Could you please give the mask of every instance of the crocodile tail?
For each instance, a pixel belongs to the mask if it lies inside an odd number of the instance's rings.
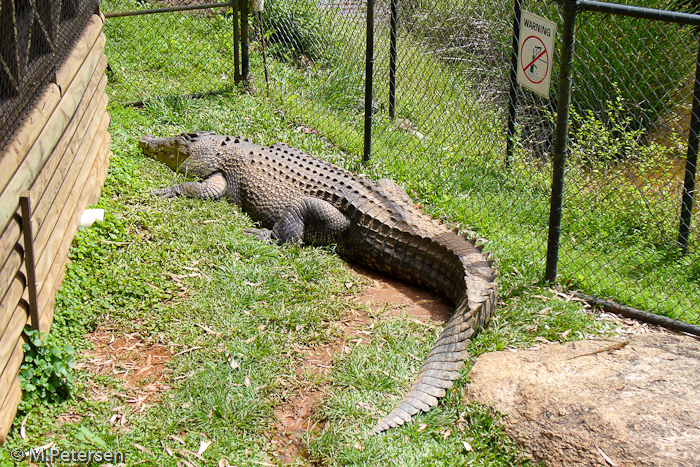
[[[409,421],[413,416],[421,411],[426,412],[437,405],[439,400],[460,376],[459,370],[464,369],[464,361],[467,355],[467,349],[478,329],[486,324],[493,312],[497,301],[496,283],[492,281],[488,282],[465,271],[466,290],[462,293],[455,310],[419,372],[417,380],[400,403],[385,417],[377,423],[370,433],[372,436]]]

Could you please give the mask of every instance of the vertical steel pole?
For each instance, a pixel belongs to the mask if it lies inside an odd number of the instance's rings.
[[[364,140],[363,163],[368,162],[371,156],[371,137],[373,114],[373,77],[374,55],[374,12],[375,0],[367,0],[367,7],[366,56],[366,70],[365,74],[366,78],[365,99]]]
[[[249,46],[248,42],[249,34],[249,15],[248,0],[241,0],[241,48],[242,50],[241,69],[242,80],[247,81],[249,77]]]
[[[395,119],[395,105],[396,83],[396,72],[397,50],[397,0],[391,0],[390,35],[390,52],[389,75],[389,115],[391,120]]]
[[[697,57],[692,109],[685,174],[684,185],[681,208],[681,217],[680,221],[678,242],[681,248],[683,255],[687,254],[690,234],[690,230],[694,197],[696,187],[695,184],[697,164],[698,147],[700,136],[700,42]]]
[[[549,282],[556,282],[560,241],[563,199],[564,183],[564,171],[567,154],[569,111],[571,96],[571,91],[573,63],[573,53],[575,38],[576,0],[565,0],[564,5],[563,42],[562,47],[558,97],[557,116],[554,147],[552,187],[545,278]]]
[[[522,0],[515,0],[514,5],[514,14],[510,78],[510,86],[508,112],[507,137],[506,144],[506,155],[505,164],[507,169],[509,167],[513,156],[513,151],[515,139],[515,126],[517,103],[517,71],[519,52],[519,35],[522,5]]]
[[[260,24],[260,28],[262,51],[263,56],[264,74],[267,92],[267,97],[270,98],[269,84],[269,80],[267,63],[266,50],[266,44],[264,34],[264,29],[262,13],[261,11],[258,11],[258,20]]]
[[[239,16],[240,10],[239,6],[240,0],[233,0],[233,24],[234,46],[234,80],[237,85],[241,81],[240,64],[240,47],[239,24]]]

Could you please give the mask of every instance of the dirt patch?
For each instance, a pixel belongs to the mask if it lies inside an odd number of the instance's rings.
[[[325,379],[329,374],[332,368],[333,354],[350,350],[343,342],[309,347],[302,347],[295,349],[300,354],[299,363],[294,369],[294,377],[279,381],[282,386],[288,389],[283,396],[283,403],[274,412],[277,422],[271,441],[275,449],[273,454],[277,460],[283,464],[292,464],[306,457],[303,438],[309,432],[316,432],[324,427],[322,423],[317,424],[313,417],[317,402],[326,394]]]
[[[323,428],[323,422],[316,421],[313,416],[317,408],[318,403],[326,393],[326,380],[333,367],[333,355],[341,353],[351,353],[351,346],[371,344],[373,336],[372,328],[373,318],[365,311],[368,307],[370,312],[381,310],[396,316],[405,314],[422,322],[433,321],[442,324],[448,320],[454,308],[450,303],[423,290],[382,274],[354,264],[350,267],[359,275],[369,278],[373,282],[362,294],[349,298],[349,307],[348,314],[344,320],[333,324],[342,332],[344,337],[340,342],[296,349],[300,355],[299,364],[294,367],[295,379],[280,381],[281,385],[290,389],[283,397],[283,402],[274,412],[278,422],[270,441],[274,444],[274,456],[282,465],[302,462],[306,456],[303,441],[308,432],[315,432]],[[356,304],[364,305],[357,308]]]
[[[75,366],[97,375],[111,375],[123,382],[124,391],[97,383],[88,378],[91,388],[89,397],[94,401],[105,401],[113,397],[120,398],[125,405],[114,408],[110,423],[115,426],[124,426],[129,412],[142,412],[159,401],[161,395],[172,387],[167,383],[171,370],[165,366],[171,358],[171,350],[161,343],[145,342],[138,333],[118,335],[111,329],[101,328],[84,337],[94,345],[93,349],[83,353],[84,360]]]
[[[359,296],[354,300],[358,303],[371,306],[385,304],[389,305],[388,311],[393,315],[399,315],[405,313],[410,316],[423,320],[432,320],[443,325],[450,317],[454,308],[448,301],[425,290],[408,284],[399,280],[357,265],[349,266],[358,274],[366,277],[373,281],[373,285],[369,287]]]

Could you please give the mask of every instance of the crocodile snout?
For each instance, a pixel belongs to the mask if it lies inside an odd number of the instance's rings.
[[[144,135],[139,142],[139,146],[143,153],[156,160],[164,163],[173,170],[177,171],[180,165],[184,162],[188,155],[182,148],[180,137],[158,138],[151,135]]]

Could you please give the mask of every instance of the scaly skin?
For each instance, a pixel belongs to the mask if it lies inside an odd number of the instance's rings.
[[[238,137],[222,136],[209,132],[183,134],[172,138],[143,137],[139,145],[146,154],[169,165],[172,169],[202,178],[203,182],[189,182],[154,192],[164,197],[183,196],[206,199],[226,198],[239,206],[263,227],[248,232],[262,239],[281,243],[299,241],[316,245],[336,244],[339,254],[349,260],[435,291],[455,303],[455,310],[418,374],[416,382],[396,408],[375,426],[370,434],[376,434],[409,421],[417,412],[430,410],[453,384],[463,367],[469,344],[479,328],[485,325],[494,311],[497,298],[496,274],[491,262],[472,239],[422,213],[404,191],[390,180],[372,181],[283,144],[260,146]]]

